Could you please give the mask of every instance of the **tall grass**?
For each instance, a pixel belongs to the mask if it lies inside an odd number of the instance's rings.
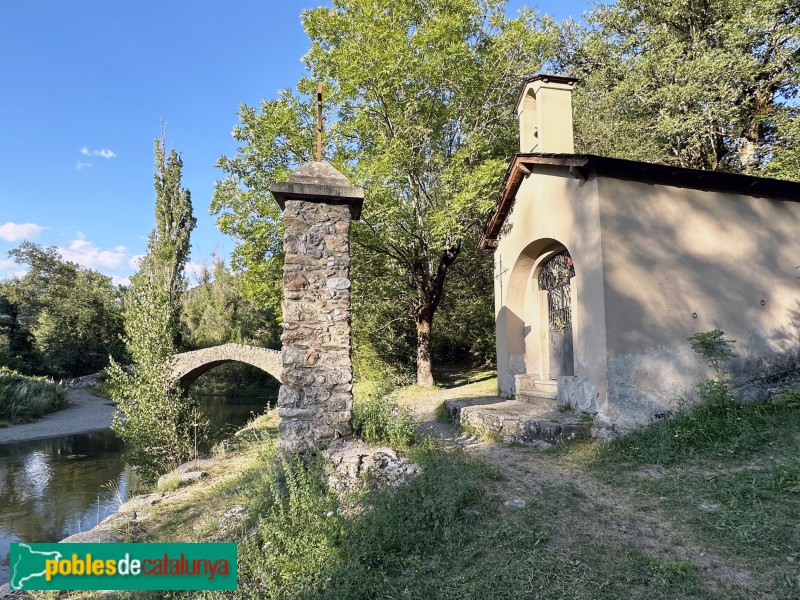
[[[693,460],[701,461],[713,457],[731,459],[746,457],[767,447],[785,443],[787,432],[800,425],[800,395],[797,391],[784,393],[767,403],[743,404],[723,384],[713,381],[701,385],[701,402],[692,411],[680,414],[665,423],[644,428],[602,447],[599,452],[599,466],[605,468],[611,463],[634,467],[645,464],[671,465]]]
[[[5,367],[0,367],[0,420],[9,423],[15,423],[30,422],[48,413],[66,407],[65,391],[60,386],[43,377],[27,376]]]
[[[382,393],[378,392],[363,399],[358,399],[354,402],[353,411],[353,425],[355,433],[368,441],[378,443],[386,443],[394,447],[403,447],[411,445],[415,440],[416,427],[410,414],[396,405],[386,400]]]

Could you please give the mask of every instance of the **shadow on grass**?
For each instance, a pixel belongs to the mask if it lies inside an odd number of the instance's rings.
[[[424,468],[421,475],[400,486],[371,491],[341,501],[322,484],[321,463],[279,462],[249,489],[251,517],[246,538],[240,541],[240,596],[258,598],[372,598],[615,599],[626,597],[671,598],[732,598],[745,596],[710,593],[699,583],[695,567],[689,563],[668,561],[646,554],[623,541],[595,536],[563,545],[557,524],[560,511],[574,510],[545,495],[530,498],[523,508],[506,509],[492,492],[505,482],[492,468],[461,451],[426,442],[408,450],[411,458]]]
[[[497,375],[496,371],[492,368],[483,366],[477,368],[461,366],[444,366],[435,369],[434,376],[437,386],[448,389],[491,379]]]

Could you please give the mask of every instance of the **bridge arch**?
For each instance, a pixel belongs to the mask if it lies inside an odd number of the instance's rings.
[[[198,378],[205,373],[220,365],[232,362],[240,362],[248,364],[260,369],[275,378],[278,382],[282,382],[282,364],[280,351],[241,344],[230,343],[222,345],[176,354],[173,366],[173,374],[185,390]]]

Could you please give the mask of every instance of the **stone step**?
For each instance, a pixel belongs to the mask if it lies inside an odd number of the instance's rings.
[[[557,410],[557,406],[556,402],[557,394],[537,391],[523,392],[525,391],[518,391],[516,398],[518,401],[540,407],[549,411]]]
[[[445,401],[444,406],[451,418],[459,424],[474,429],[508,443],[518,443],[524,445],[552,444],[573,439],[578,436],[589,435],[590,424],[582,422],[576,414],[549,410],[540,406],[514,400],[506,400],[498,398],[483,397],[467,399],[453,399]]]
[[[558,387],[557,380],[545,379],[547,380],[540,379],[535,376],[527,375],[516,375],[516,389],[518,393],[528,393],[537,392],[549,395],[556,396]]]

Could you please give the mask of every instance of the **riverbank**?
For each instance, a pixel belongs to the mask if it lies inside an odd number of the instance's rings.
[[[716,438],[688,436],[693,421],[685,416],[622,441],[606,444],[591,439],[544,449],[507,445],[466,432],[441,419],[443,400],[491,393],[494,379],[446,390],[414,387],[397,391],[390,400],[410,410],[420,425],[418,442],[399,449],[418,473],[392,485],[375,485],[373,473],[353,473],[365,487],[344,491],[325,466],[383,465],[394,452],[383,450],[379,458],[364,458],[350,451],[338,461],[281,461],[276,446],[278,414],[272,410],[217,447],[211,457],[164,478],[154,493],[134,498],[92,532],[109,542],[234,542],[238,544],[239,596],[281,598],[413,598],[604,600],[627,598],[717,600],[773,600],[797,597],[800,497],[800,392],[781,395],[768,404],[735,408],[734,428],[714,430]],[[59,598],[95,598],[99,593],[60,593]],[[204,598],[229,598],[230,592],[207,592]],[[682,439],[676,447],[665,444],[673,435]],[[135,597],[159,598],[157,593]]]
[[[88,388],[73,388],[66,391],[69,406],[62,410],[48,414],[34,422],[13,425],[0,429],[0,445],[65,435],[70,435],[108,428],[116,410],[116,406],[110,399],[96,396],[90,392]]]

